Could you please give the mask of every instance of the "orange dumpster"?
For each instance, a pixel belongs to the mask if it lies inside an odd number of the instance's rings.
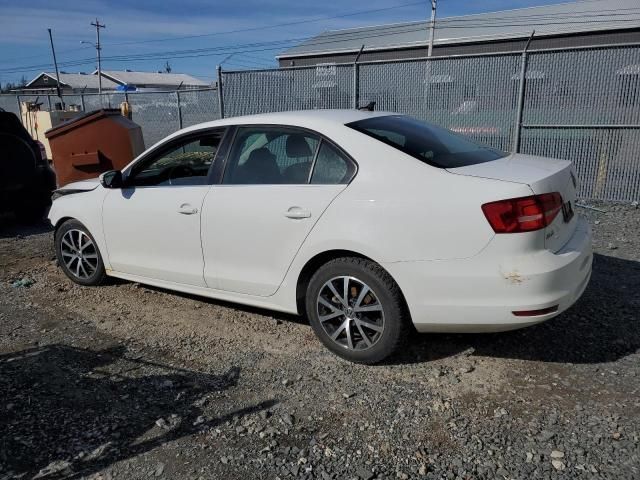
[[[141,127],[122,115],[118,109],[104,109],[91,112],[64,123],[45,132],[45,136],[49,140],[54,169],[58,180],[58,186],[62,186],[74,181],[82,180],[96,177],[103,172],[115,169],[121,169],[137,156],[145,150]]]

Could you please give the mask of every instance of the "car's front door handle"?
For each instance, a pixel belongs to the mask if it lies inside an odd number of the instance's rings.
[[[302,219],[311,217],[311,212],[307,210],[303,209],[299,207],[291,207],[285,212],[285,216],[288,218],[295,219]]]
[[[198,209],[193,207],[190,204],[186,203],[179,206],[178,211],[180,214],[189,215],[196,214],[198,211]]]

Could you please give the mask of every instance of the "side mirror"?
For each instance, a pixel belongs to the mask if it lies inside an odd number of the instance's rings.
[[[99,176],[100,183],[104,188],[113,189],[122,188],[123,183],[122,173],[118,170],[112,170],[105,172]]]

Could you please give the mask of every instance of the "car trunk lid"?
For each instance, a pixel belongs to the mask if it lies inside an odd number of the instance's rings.
[[[534,194],[557,192],[561,193],[563,204],[562,210],[545,230],[545,247],[553,251],[559,251],[569,239],[575,230],[577,223],[574,213],[577,188],[577,177],[572,163],[568,161],[522,154],[513,154],[493,161],[462,167],[447,169],[451,173],[462,175],[494,179],[509,182],[527,184],[532,190]]]

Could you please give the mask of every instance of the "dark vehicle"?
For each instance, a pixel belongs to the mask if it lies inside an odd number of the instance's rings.
[[[43,157],[39,143],[32,139],[15,114],[0,109],[0,212],[14,212],[18,220],[25,221],[34,221],[42,218],[51,204],[51,196],[56,187],[55,173]]]

